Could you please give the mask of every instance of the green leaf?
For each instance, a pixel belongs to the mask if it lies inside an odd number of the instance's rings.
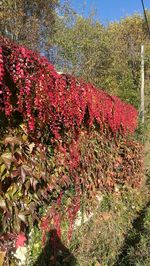
[[[6,168],[5,164],[2,164],[0,167],[0,173],[3,174],[3,173]]]
[[[1,181],[5,178],[5,174],[7,173],[7,169],[4,163],[0,166],[0,169]]]

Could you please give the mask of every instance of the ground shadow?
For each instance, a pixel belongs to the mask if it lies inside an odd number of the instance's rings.
[[[113,266],[130,266],[131,264],[130,259],[128,256],[128,252],[131,247],[135,249],[140,241],[141,237],[141,233],[143,232],[144,226],[144,219],[147,213],[147,211],[150,206],[150,200],[147,204],[141,211],[136,219],[134,219],[132,228],[128,233],[126,237],[122,249],[121,247],[121,252],[118,257],[117,260]],[[132,265],[134,265],[133,262]],[[133,234],[134,231],[134,236]]]
[[[50,236],[42,252],[35,263],[34,262],[34,266],[61,266],[59,265],[66,266],[72,266],[77,265],[77,261],[74,256],[70,253],[69,249],[64,246],[61,241],[57,233],[57,230],[54,229],[49,232]]]

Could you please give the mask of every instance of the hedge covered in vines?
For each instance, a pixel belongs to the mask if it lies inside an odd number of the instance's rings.
[[[0,197],[1,248],[9,251],[14,249],[14,244],[17,240],[18,235],[23,234],[28,240],[28,234],[33,225],[37,224],[42,232],[43,246],[46,240],[46,233],[55,227],[60,238],[62,225],[65,220],[69,221],[67,233],[67,239],[71,238],[77,213],[83,205],[88,213],[97,203],[97,192],[120,190],[125,184],[134,187],[140,186],[142,179],[142,146],[133,138],[137,125],[137,112],[134,107],[122,101],[117,96],[111,96],[103,91],[72,76],[63,74],[58,74],[52,65],[43,57],[36,53],[16,44],[5,38],[1,37],[0,42],[0,119],[1,125],[0,162],[1,186]]]

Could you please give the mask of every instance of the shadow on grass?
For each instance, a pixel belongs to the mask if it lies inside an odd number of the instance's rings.
[[[112,266],[129,266],[134,265],[133,261],[131,264],[130,258],[128,255],[130,248],[132,248],[136,249],[136,248],[140,241],[141,237],[141,233],[143,232],[144,228],[144,219],[147,213],[147,211],[150,206],[150,200],[146,205],[141,211],[136,219],[134,219],[132,228],[128,233],[128,234],[125,239],[123,246],[121,249],[121,252],[118,257],[116,263]]]
[[[34,262],[34,266],[72,266],[77,265],[77,262],[75,258],[70,252],[62,243],[57,233],[57,230],[54,229],[49,232],[50,233],[50,237],[45,246],[42,252],[35,263]]]

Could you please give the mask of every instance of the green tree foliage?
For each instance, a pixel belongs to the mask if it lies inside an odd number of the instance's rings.
[[[2,7],[0,16],[1,18],[0,26],[1,30],[1,34],[9,37],[15,41],[27,46],[32,49],[38,49],[42,50],[47,48],[47,36],[51,36],[54,30],[55,16],[55,9],[58,4],[58,0],[48,0],[50,1],[38,0],[33,1],[27,0],[2,0]]]
[[[54,44],[56,45],[57,49],[55,60],[56,66],[61,67],[62,72],[67,72],[72,73],[78,76],[82,76],[86,81],[90,81],[95,84],[98,85],[102,84],[102,76],[104,80],[106,72],[106,68],[110,63],[110,58],[109,56],[110,52],[107,43],[106,29],[98,22],[94,21],[92,17],[86,19],[76,14],[71,13],[67,13],[62,17],[58,18],[57,23],[57,28],[56,33],[54,37]],[[72,19],[69,17],[72,16]]]
[[[148,119],[149,122],[150,120],[150,99],[149,101],[150,97],[150,35],[148,39],[148,34],[147,34],[147,38],[145,44],[145,98],[146,112],[146,116]],[[147,12],[147,18],[150,26],[150,10],[148,11]],[[147,33],[147,29],[145,25],[145,32]]]
[[[87,81],[94,83],[98,87],[100,87],[106,90],[110,93],[115,94],[138,107],[140,106],[141,60],[140,56],[141,44],[144,44],[145,48],[145,86],[147,93],[149,90],[148,86],[149,80],[149,65],[150,47],[147,30],[143,16],[137,14],[125,18],[118,22],[114,22],[105,27],[102,25],[91,16],[85,18],[76,14],[69,8],[69,11],[64,13],[63,15],[57,18],[56,29],[56,33],[52,41],[55,48],[55,55],[53,59],[56,66],[59,69],[63,72],[67,72],[82,77]]]
[[[140,80],[141,74],[141,58],[140,54],[141,48],[141,44],[144,44],[146,50],[148,43],[147,42],[148,35],[147,37],[144,27],[144,22],[143,18],[139,15],[135,15],[121,20],[119,23],[111,23],[108,27],[108,32],[111,43],[112,63],[109,75],[113,78],[113,82],[114,82],[117,89],[117,94],[122,98],[134,104],[138,107],[139,103],[140,90],[141,78]],[[145,72],[148,68],[148,64],[145,64]],[[147,58],[148,52],[146,51],[145,55]]]

